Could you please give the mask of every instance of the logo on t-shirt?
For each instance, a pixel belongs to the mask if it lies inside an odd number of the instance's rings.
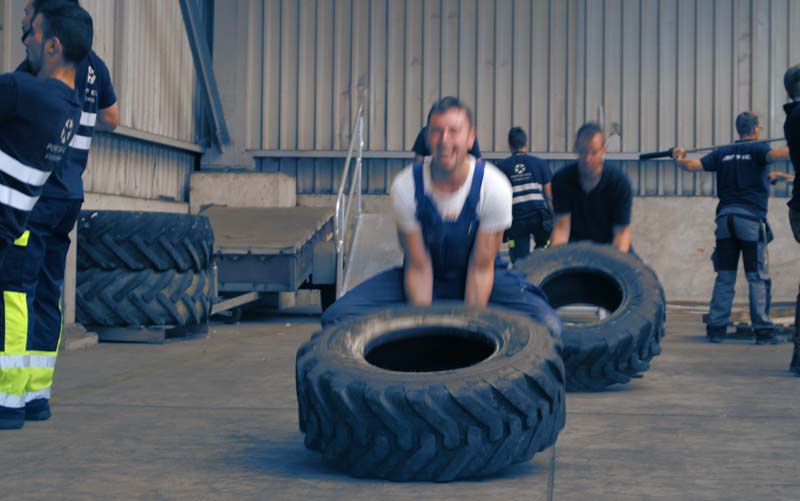
[[[514,172],[517,174],[521,174],[525,172],[526,171],[526,167],[525,164],[523,164],[519,163],[521,164],[516,164],[514,167]]]
[[[87,83],[91,85],[95,83],[96,77],[95,72],[92,66],[88,66],[88,72]]]
[[[729,155],[725,155],[722,159],[722,162],[727,162],[735,160],[750,160],[752,159],[750,154],[727,154]]]
[[[61,132],[61,143],[64,144],[68,142],[72,137],[74,124],[72,119],[68,118],[65,123],[65,125]]]

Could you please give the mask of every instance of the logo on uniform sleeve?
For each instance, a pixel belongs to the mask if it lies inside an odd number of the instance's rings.
[[[95,72],[92,66],[88,66],[88,73],[87,82],[91,85],[95,83],[96,77]]]
[[[521,174],[525,172],[526,170],[526,166],[523,164],[516,164],[514,167],[514,172],[517,174]]]
[[[61,143],[64,144],[68,142],[71,138],[73,134],[74,123],[72,119],[68,118],[65,123],[65,125],[61,132]]]

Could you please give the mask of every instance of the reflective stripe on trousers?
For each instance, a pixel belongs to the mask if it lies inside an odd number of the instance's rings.
[[[26,402],[39,398],[49,398],[53,378],[56,356],[56,352],[29,350],[29,333],[33,327],[31,318],[33,297],[31,291],[2,290],[2,338],[0,342],[0,407],[15,409],[23,408]],[[30,235],[28,230],[14,242],[15,252],[24,252],[30,240]],[[8,289],[8,283],[3,285]]]

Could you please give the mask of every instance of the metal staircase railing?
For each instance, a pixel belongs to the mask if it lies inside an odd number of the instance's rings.
[[[341,296],[346,271],[346,265],[352,247],[354,230],[362,211],[362,202],[361,198],[362,178],[361,174],[363,146],[363,106],[360,106],[357,113],[355,125],[351,135],[351,140],[344,166],[336,200],[334,220],[334,234],[337,258],[336,281],[336,299]],[[354,169],[350,169],[353,158],[354,148],[356,153]],[[353,210],[353,203],[355,203],[355,214]]]

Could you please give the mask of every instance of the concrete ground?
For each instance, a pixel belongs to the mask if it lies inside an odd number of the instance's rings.
[[[800,379],[787,374],[791,345],[755,346],[742,340],[714,346],[704,343],[700,313],[670,310],[662,355],[655,359],[651,370],[628,386],[601,393],[568,395],[568,420],[555,448],[539,454],[529,463],[511,467],[497,478],[446,484],[398,483],[352,479],[325,468],[317,454],[305,450],[297,424],[293,369],[295,351],[319,325],[317,316],[286,316],[232,326],[212,325],[206,337],[160,345],[108,344],[62,354],[58,363],[51,421],[27,423],[22,430],[0,432],[1,499],[63,499],[111,498],[140,499],[383,499],[800,499]]]

